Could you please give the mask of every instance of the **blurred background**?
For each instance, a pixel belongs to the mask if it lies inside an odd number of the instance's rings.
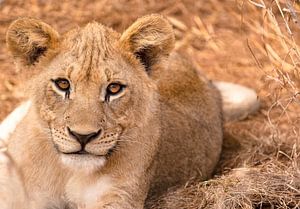
[[[298,151],[300,144],[300,114],[299,97],[300,77],[299,73],[300,49],[298,45],[300,41],[300,4],[298,0],[178,0],[82,0],[74,1],[52,0],[0,0],[0,121],[4,118],[12,109],[24,99],[22,91],[22,77],[15,67],[5,45],[5,35],[7,28],[12,21],[19,17],[28,16],[41,19],[52,26],[61,33],[65,32],[74,27],[83,25],[91,21],[97,21],[111,27],[121,33],[137,18],[150,13],[160,13],[166,16],[174,28],[176,36],[176,43],[175,50],[183,53],[191,59],[197,67],[207,75],[209,79],[227,81],[245,85],[256,90],[261,101],[262,106],[259,112],[243,121],[230,123],[225,125],[225,135],[224,152],[217,172],[218,176],[231,178],[229,172],[235,168],[241,167],[258,168],[259,172],[280,173],[289,180],[300,174],[298,165],[299,161]],[[261,198],[251,200],[250,204],[263,205],[267,202],[277,205],[283,200],[268,197],[274,195],[281,196],[273,190],[265,192],[270,196],[257,193]],[[298,186],[292,185],[295,190],[285,189],[284,198],[293,195],[292,201],[298,202],[300,197],[295,196],[300,190],[299,181]],[[256,182],[264,181],[262,178]],[[271,182],[261,182],[267,184]]]

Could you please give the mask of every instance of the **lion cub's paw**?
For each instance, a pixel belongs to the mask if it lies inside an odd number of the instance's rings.
[[[254,113],[258,110],[260,106],[260,102],[256,93],[253,89],[248,88],[244,86],[232,83],[219,81],[220,82],[214,82],[214,85],[217,87],[221,94],[223,105],[223,112],[225,120],[226,121],[234,121],[241,120],[245,119],[248,115],[250,115]]]

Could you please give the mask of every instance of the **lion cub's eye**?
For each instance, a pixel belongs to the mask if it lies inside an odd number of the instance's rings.
[[[107,93],[111,94],[109,95],[114,95],[119,93],[120,92],[121,92],[124,87],[125,86],[120,85],[122,84],[115,83],[110,84],[107,88]]]
[[[70,84],[68,80],[63,78],[59,78],[55,80],[53,80],[53,81],[58,89],[62,91],[66,91],[65,92],[70,90]]]
[[[126,86],[118,83],[112,83],[110,84],[109,84],[106,90],[106,94],[105,98],[107,102],[108,101],[110,100],[110,96],[114,96],[118,94],[123,91],[123,90],[125,87]]]

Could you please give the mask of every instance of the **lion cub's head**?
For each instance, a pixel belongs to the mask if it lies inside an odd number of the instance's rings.
[[[174,45],[174,37],[172,29],[168,22],[162,17],[158,15],[150,15],[138,20],[121,35],[116,32],[98,23],[91,23],[82,28],[74,29],[61,36],[50,26],[38,20],[30,18],[21,18],[12,23],[7,32],[7,44],[18,66],[22,68],[29,67],[34,68],[39,71],[38,75],[32,80],[33,86],[31,94],[35,109],[38,114],[44,129],[49,132],[55,149],[61,155],[63,162],[71,166],[92,166],[98,168],[104,165],[108,157],[126,148],[126,144],[138,139],[136,130],[147,123],[157,108],[156,87],[155,83],[151,78],[151,71],[160,68],[164,59],[168,56]]]

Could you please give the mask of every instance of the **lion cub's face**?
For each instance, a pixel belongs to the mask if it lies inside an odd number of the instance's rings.
[[[25,18],[15,21],[10,27],[7,34],[7,40],[8,46],[19,65],[33,66],[40,69],[40,73],[35,80],[32,96],[37,110],[40,114],[42,120],[46,122],[45,129],[49,131],[54,148],[60,155],[64,163],[72,167],[97,168],[104,166],[109,157],[113,157],[116,152],[122,153],[122,149],[126,149],[126,144],[138,142],[137,127],[147,123],[152,114],[156,109],[156,87],[150,76],[150,70],[165,58],[173,47],[174,38],[171,28],[165,19],[157,15],[141,18],[121,35],[97,23],[91,23],[80,29],[73,30],[61,37],[49,25],[34,19]]]
[[[143,98],[143,94],[151,96],[152,92],[149,78],[141,73],[141,66],[130,64],[126,58],[121,55],[117,48],[112,48],[112,45],[104,46],[99,46],[98,43],[102,41],[98,36],[93,36],[92,33],[99,34],[102,28],[95,24],[91,24],[82,30],[78,42],[73,40],[65,40],[71,47],[62,52],[50,64],[47,70],[47,83],[44,87],[43,98],[44,101],[41,107],[42,118],[48,121],[54,146],[61,155],[65,163],[70,164],[86,166],[88,164],[92,164],[97,167],[102,166],[113,152],[119,148],[121,139],[125,140],[128,126],[132,125],[127,122],[137,120],[142,112],[146,112],[148,108],[142,103],[149,103],[148,98]],[[103,52],[101,47],[106,47],[107,51]],[[140,82],[141,77],[147,82]]]

